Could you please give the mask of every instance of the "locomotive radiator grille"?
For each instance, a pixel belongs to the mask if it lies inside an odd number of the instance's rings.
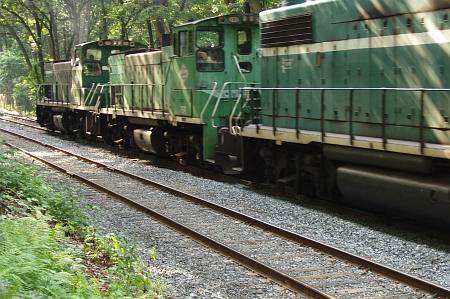
[[[312,18],[312,14],[307,15],[303,15],[277,21],[263,23],[261,24],[262,42],[262,47],[266,48],[286,46],[313,43]]]

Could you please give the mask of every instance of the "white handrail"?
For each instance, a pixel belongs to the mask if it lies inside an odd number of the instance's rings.
[[[235,104],[229,117],[229,130],[232,135],[236,135],[238,134],[234,134],[234,130],[231,128],[233,128],[232,123],[233,115],[235,114],[237,107],[240,102],[242,98],[242,93],[240,93],[238,99],[237,99]]]
[[[212,127],[217,128],[219,127],[215,125],[215,123],[214,119],[216,115],[216,114],[224,93],[225,89],[228,85],[235,84],[245,84],[243,85],[251,84],[258,85],[261,83],[249,83],[240,81],[238,82],[227,82],[223,85],[218,97],[212,113],[211,116],[211,123]]]
[[[217,88],[218,84],[217,82],[213,82],[213,88],[211,92],[210,96],[209,96],[207,101],[202,109],[200,116],[201,123],[202,121],[203,123],[203,118],[204,114],[212,99],[212,98],[214,95]]]

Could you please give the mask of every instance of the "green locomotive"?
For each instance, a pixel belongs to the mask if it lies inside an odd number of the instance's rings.
[[[264,12],[260,14],[262,45],[262,87],[243,90],[245,98],[238,104],[250,110],[251,119],[238,114],[232,116],[231,132],[244,139],[244,169],[253,174],[263,173],[271,182],[293,188],[300,192],[326,198],[336,197],[361,205],[401,212],[446,224],[450,224],[450,88],[450,49],[449,2],[444,0],[427,1],[415,0],[375,1],[369,0],[325,0],[304,2]]]
[[[180,161],[190,160],[216,162],[221,159],[228,159],[228,155],[221,155],[216,149],[219,136],[218,131],[228,120],[228,116],[239,93],[239,88],[247,86],[256,80],[260,72],[256,52],[259,47],[259,34],[256,14],[246,14],[215,17],[189,23],[173,28],[173,45],[164,47],[160,50],[148,50],[112,55],[110,59],[111,71],[111,101],[107,106],[100,110],[101,114],[109,115],[108,124],[114,128],[111,132],[114,140],[127,140],[135,144],[142,150],[163,155],[175,155]]]
[[[131,41],[104,40],[96,42],[88,42],[75,46],[74,57],[68,61],[59,61],[46,65],[45,83],[39,86],[39,96],[36,111],[38,120],[42,126],[46,126],[50,128],[70,133],[79,132],[88,132],[88,128],[92,127],[94,122],[94,117],[93,112],[96,107],[105,103],[107,96],[106,91],[97,92],[95,99],[93,92],[96,86],[109,82],[109,73],[108,58],[113,53],[140,47],[143,47]],[[98,103],[94,102],[96,100],[102,100]]]
[[[71,62],[54,63],[46,84],[41,87],[42,96],[37,106],[38,121],[50,128],[82,135],[102,136],[107,143],[138,147],[144,151],[177,158],[180,162],[193,161],[218,165],[225,173],[240,173],[317,197],[347,201],[366,207],[386,209],[448,226],[450,222],[450,130],[448,120],[450,115],[449,62],[450,48],[449,5],[447,0],[323,0],[313,1],[291,0],[283,7],[261,13],[259,17],[252,14],[237,14],[210,18],[174,27],[171,45],[165,45],[160,49],[144,49],[125,41],[99,41],[78,46],[79,60],[75,56]],[[88,47],[92,51],[106,49],[98,66],[89,66],[90,62],[100,60],[89,58]],[[105,48],[107,43],[116,48]]]
[[[234,14],[225,16],[214,17],[181,25],[173,29],[173,44],[165,46],[158,50],[150,49],[123,49],[118,53],[111,52],[103,58],[109,57],[109,72],[96,81],[88,80],[86,52],[80,61],[80,66],[74,65],[73,61],[64,63],[64,70],[79,70],[81,79],[83,77],[84,98],[77,96],[78,85],[76,79],[59,72],[58,63],[54,64],[56,82],[51,85],[54,90],[68,85],[72,95],[64,97],[61,93],[51,94],[38,102],[38,118],[42,124],[68,132],[79,132],[84,135],[101,135],[106,142],[138,147],[144,151],[175,156],[181,161],[191,160],[221,164],[231,172],[235,158],[227,151],[216,149],[219,138],[227,138],[228,134],[219,130],[226,125],[230,113],[239,94],[239,87],[252,86],[260,74],[257,50],[260,45],[258,16],[253,14]],[[102,50],[105,41],[89,44]],[[233,146],[230,153],[239,152],[239,146]],[[86,45],[79,46],[84,49]]]

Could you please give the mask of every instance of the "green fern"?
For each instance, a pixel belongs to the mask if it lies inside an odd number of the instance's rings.
[[[101,236],[88,226],[84,209],[80,207],[77,193],[73,190],[55,190],[39,175],[40,169],[36,166],[18,159],[11,153],[0,153],[0,299],[19,298],[154,298],[163,293],[162,286],[153,282],[136,249],[123,240],[114,235]],[[98,276],[89,272],[89,266],[100,267],[105,274]],[[152,248],[152,256],[156,257],[156,251]]]

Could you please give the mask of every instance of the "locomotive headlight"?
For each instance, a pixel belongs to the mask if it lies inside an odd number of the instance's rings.
[[[237,16],[230,16],[228,19],[229,22],[233,24],[239,23],[240,22],[240,18]]]

